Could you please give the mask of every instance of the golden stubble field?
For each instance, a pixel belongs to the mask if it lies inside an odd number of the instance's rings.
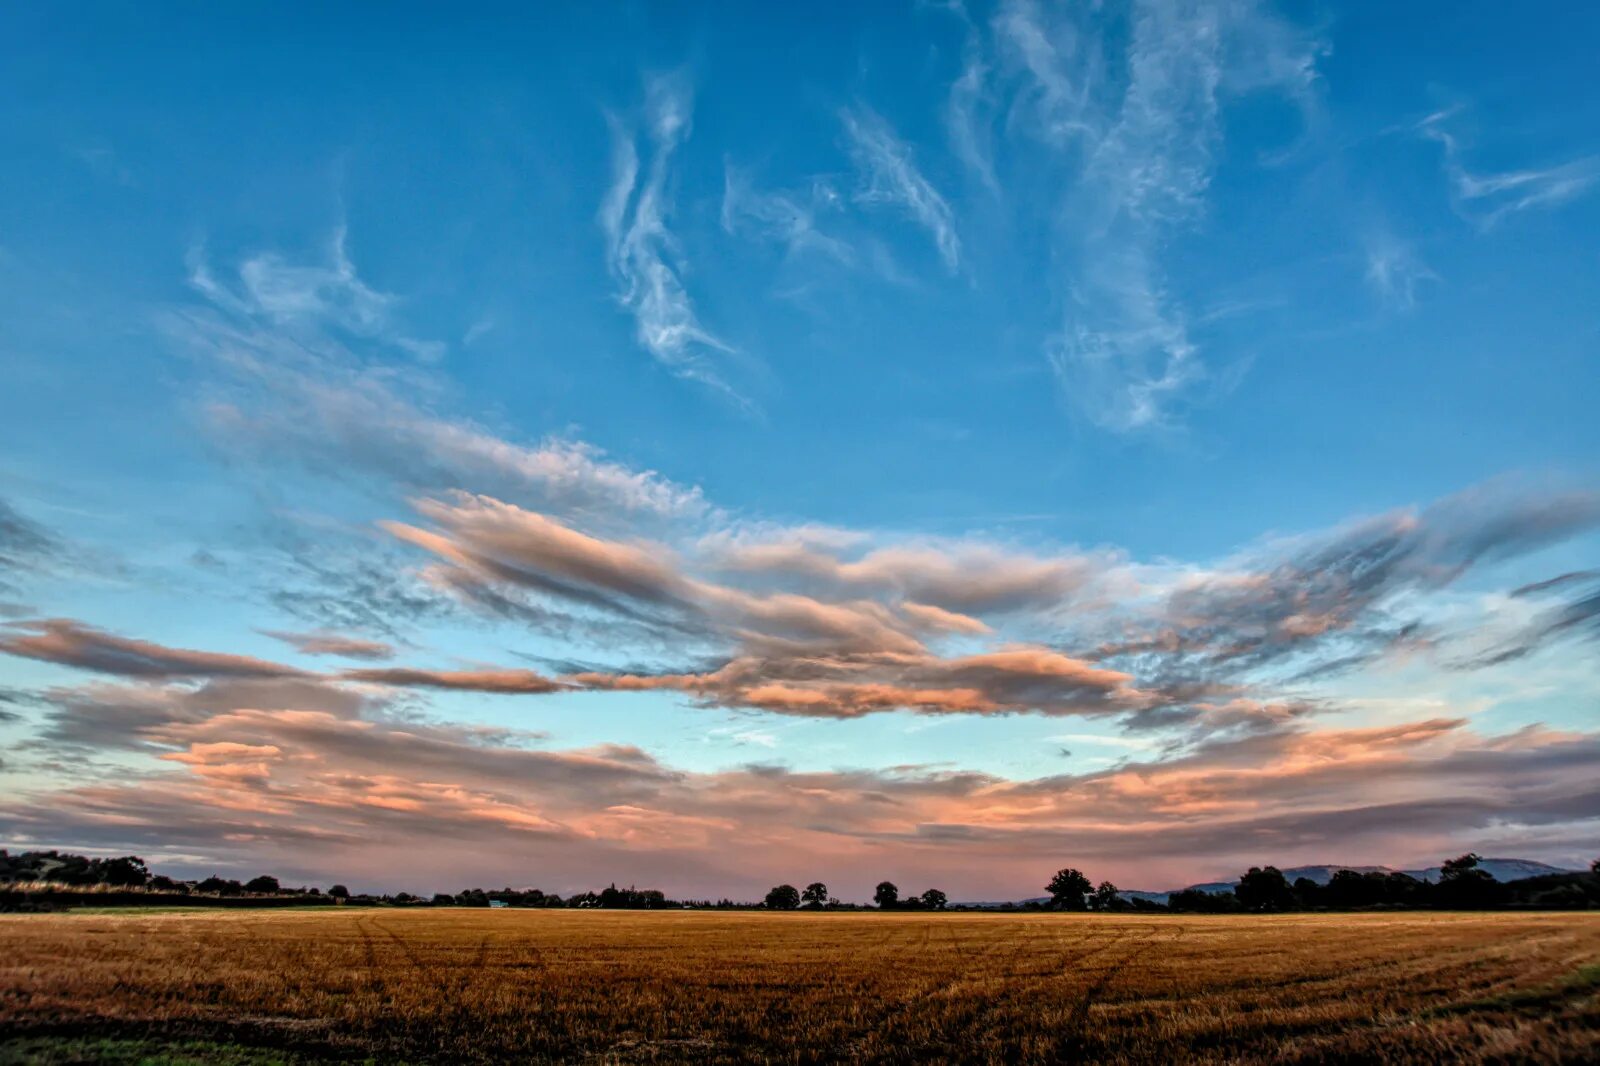
[[[1395,1061],[1600,1061],[1600,913],[1202,916],[391,910],[345,908],[327,911],[24,915],[0,917],[0,1062],[296,1062],[354,1058],[385,1062],[619,1061],[1330,1062],[1380,1058]]]

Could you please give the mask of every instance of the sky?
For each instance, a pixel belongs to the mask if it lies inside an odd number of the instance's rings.
[[[1034,896],[1059,866],[1147,890],[1230,876],[1261,862],[1426,865],[1467,850],[1586,867],[1600,833],[1600,105],[1590,54],[1600,12],[1564,4],[1074,3],[599,4],[566,6],[9,5],[0,21],[0,847],[139,854],[167,873],[257,873],[378,891],[637,883],[677,896],[758,898],[771,884],[821,882],[859,901],[882,879],[967,900]]]

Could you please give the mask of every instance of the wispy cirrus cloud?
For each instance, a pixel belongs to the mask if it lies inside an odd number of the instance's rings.
[[[645,137],[651,153],[642,171],[635,134],[619,119],[612,117],[612,184],[601,204],[599,220],[607,239],[608,265],[619,286],[616,299],[635,317],[637,340],[655,360],[673,374],[709,387],[747,410],[755,410],[751,402],[728,383],[718,365],[718,358],[734,350],[702,325],[683,280],[687,267],[679,242],[669,228],[674,156],[691,129],[692,97],[684,75],[657,76],[648,82],[644,117]]]
[[[287,460],[311,471],[368,485],[399,486],[405,491],[435,491],[470,484],[565,513],[629,513],[677,520],[703,515],[709,510],[700,489],[613,461],[591,444],[555,435],[531,443],[507,439],[472,419],[442,414],[434,408],[448,391],[431,372],[361,358],[341,334],[340,317],[328,301],[298,301],[292,329],[269,308],[208,283],[197,285],[210,307],[173,309],[161,321],[176,343],[199,360],[202,366],[200,416],[213,438],[235,456],[281,466]],[[346,259],[352,283],[359,291],[367,288]]]
[[[710,511],[700,488],[676,483],[654,471],[628,467],[586,442],[554,435],[530,444],[509,440],[468,419],[439,416],[401,397],[385,375],[333,367],[318,372],[297,372],[271,360],[275,345],[269,337],[215,339],[203,334],[196,340],[201,346],[226,345],[231,354],[229,372],[248,389],[236,397],[231,390],[206,405],[202,413],[212,434],[236,454],[280,464],[287,459],[336,478],[360,477],[369,486],[375,473],[385,479],[377,482],[411,491],[435,491],[471,483],[565,513],[691,519]]]
[[[1369,236],[1365,248],[1366,264],[1365,281],[1382,304],[1394,310],[1411,310],[1416,304],[1420,289],[1426,284],[1439,282],[1439,276],[1421,260],[1412,244],[1398,238],[1387,232],[1381,231]]]
[[[17,582],[54,567],[63,560],[64,548],[58,537],[45,527],[26,516],[0,497],[0,593],[11,593],[17,590]]]
[[[1065,266],[1057,288],[1065,308],[1062,328],[1047,344],[1046,355],[1069,402],[1094,423],[1120,433],[1169,426],[1212,378],[1192,323],[1161,264],[1162,248],[1201,219],[1223,136],[1223,113],[1230,101],[1265,90],[1287,96],[1309,112],[1320,45],[1253,3],[1201,7],[1136,2],[1123,17],[1048,7],[1029,0],[1009,0],[991,19],[987,30],[997,75],[990,122],[1003,115],[1005,129],[1043,149],[1047,166],[1060,175],[1059,254]],[[966,61],[952,97],[964,101],[964,130],[976,129],[973,80],[983,60]]]
[[[948,272],[955,272],[961,260],[961,242],[956,230],[954,214],[945,198],[923,174],[916,164],[913,150],[879,114],[864,105],[840,111],[850,153],[861,181],[854,198],[860,203],[898,208],[929,233]]]
[[[982,113],[993,104],[991,81],[993,72],[984,51],[982,33],[961,0],[953,1],[936,7],[958,19],[964,30],[965,38],[962,51],[961,72],[952,82],[944,104],[943,117],[947,139],[953,152],[992,195],[998,197],[1002,191],[995,171],[991,131],[986,126]]]
[[[1545,168],[1523,168],[1501,171],[1474,171],[1463,161],[1464,151],[1460,138],[1449,127],[1457,108],[1431,114],[1416,125],[1420,136],[1440,144],[1444,170],[1457,210],[1484,229],[1491,228],[1509,216],[1533,209],[1552,209],[1589,192],[1600,179],[1600,158],[1587,157]]]
[[[229,286],[215,276],[203,246],[192,247],[188,256],[190,284],[216,306],[244,317],[268,320],[280,327],[322,330],[331,328],[353,336],[380,340],[426,362],[438,361],[447,352],[444,343],[409,336],[396,321],[400,298],[372,288],[360,277],[347,251],[348,229],[341,223],[333,232],[325,262],[296,261],[275,252],[258,252],[243,259],[237,267],[237,284]]]
[[[817,223],[817,214],[837,207],[838,196],[826,181],[817,178],[805,192],[763,191],[754,188],[750,175],[731,163],[725,163],[724,193],[720,216],[723,229],[728,233],[748,236],[781,244],[790,258],[815,253],[847,266],[855,263],[857,257],[848,242],[822,232]]]

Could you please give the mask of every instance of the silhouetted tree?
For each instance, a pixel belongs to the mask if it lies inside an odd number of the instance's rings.
[[[1309,878],[1303,876],[1297,878],[1291,886],[1296,899],[1297,906],[1301,909],[1313,909],[1324,904],[1325,888]]]
[[[784,884],[772,888],[767,894],[764,901],[767,908],[777,910],[789,910],[797,908],[801,901],[800,892],[792,885]]]
[[[251,893],[264,894],[277,894],[280,889],[280,884],[277,878],[267,875],[260,875],[245,883],[244,890]]]
[[[1247,911],[1280,911],[1292,909],[1296,902],[1294,894],[1286,879],[1279,869],[1273,866],[1250,868],[1235,885],[1234,896]]]
[[[237,880],[225,879],[213,875],[200,882],[196,886],[196,891],[224,896],[236,896],[242,893],[242,887]]]
[[[1492,878],[1488,872],[1480,869],[1481,857],[1475,853],[1468,853],[1454,859],[1443,861],[1441,868],[1441,883],[1449,883],[1459,881],[1479,881]]]
[[[895,909],[899,902],[899,890],[893,883],[887,881],[877,884],[874,894],[874,902],[881,910]]]
[[[948,902],[946,894],[940,890],[931,888],[922,893],[920,900],[923,907],[929,910],[944,910]]]
[[[1598,857],[1590,863],[1590,872],[1596,875],[1600,875],[1600,857]]]
[[[136,856],[127,856],[104,860],[99,863],[99,875],[101,880],[108,885],[119,887],[132,887],[146,885],[150,877],[148,869],[143,860]]]
[[[335,884],[327,891],[330,897],[342,900],[349,898],[350,893],[347,887],[342,884]]]
[[[1052,905],[1059,909],[1082,910],[1085,906],[1085,897],[1093,887],[1089,879],[1080,871],[1074,868],[1066,868],[1057,872],[1045,888],[1050,893]]]
[[[1480,868],[1481,858],[1474,852],[1443,862],[1436,897],[1442,906],[1467,909],[1497,906],[1501,902],[1503,894],[1497,881],[1489,872]]]
[[[1103,881],[1095,890],[1089,902],[1093,909],[1102,911],[1115,909],[1121,901],[1119,890],[1111,881]]]
[[[1238,912],[1241,908],[1239,901],[1232,892],[1212,893],[1197,889],[1185,889],[1170,894],[1168,901],[1168,908],[1175,912],[1210,913],[1229,913]]]
[[[827,886],[820,882],[813,882],[807,886],[801,894],[801,901],[814,908],[819,908],[825,905],[829,898]]]

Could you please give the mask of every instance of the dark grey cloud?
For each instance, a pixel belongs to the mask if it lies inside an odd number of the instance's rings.
[[[311,677],[252,679],[228,678],[208,681],[198,686],[103,683],[47,690],[33,699],[46,709],[35,746],[41,749],[144,749],[160,743],[163,730],[173,724],[192,725],[241,708],[317,713],[345,720],[377,715],[388,706],[385,701],[348,687],[332,685]]]
[[[1419,620],[1405,617],[1397,599],[1402,593],[1444,589],[1475,567],[1531,552],[1600,526],[1600,491],[1543,491],[1508,481],[1492,483],[1447,498],[1420,511],[1396,512],[1346,528],[1330,536],[1300,541],[1244,569],[1191,582],[1170,593],[1154,627],[1100,646],[1099,657],[1126,662],[1140,677],[1158,677],[1163,683],[1186,678],[1230,679],[1265,670],[1277,670],[1283,680],[1307,680],[1354,668],[1401,647],[1425,645],[1436,638]]]
[[[146,641],[122,637],[70,619],[47,619],[0,624],[0,653],[39,660],[110,675],[154,679],[222,677],[292,677],[304,673],[292,667],[246,656],[168,647]]]

